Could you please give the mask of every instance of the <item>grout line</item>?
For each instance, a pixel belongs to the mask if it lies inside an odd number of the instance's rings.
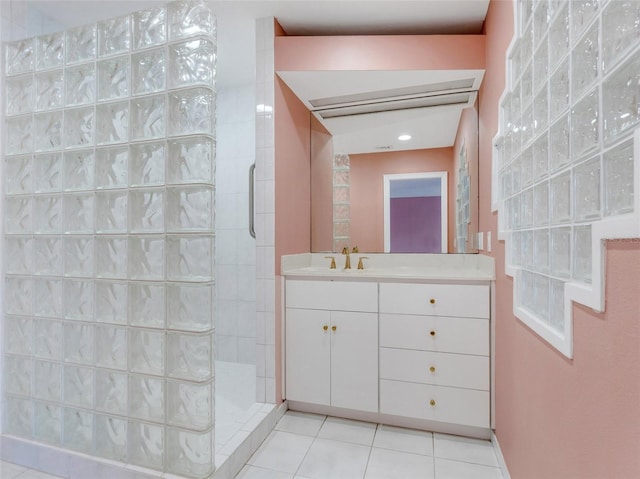
[[[433,467],[433,475],[434,479],[436,478],[436,464],[435,445],[435,433],[431,432],[432,443],[432,447]]]
[[[365,467],[363,478],[366,477],[368,470],[373,449],[375,443],[375,439],[382,425],[379,422],[376,427],[369,451],[368,457],[367,460]]]

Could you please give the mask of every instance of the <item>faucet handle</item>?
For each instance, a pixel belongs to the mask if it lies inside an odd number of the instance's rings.
[[[352,249],[352,253],[359,253],[359,249],[358,246],[354,246]]]
[[[336,266],[335,257],[331,256],[325,256],[326,259],[331,259],[330,269],[336,269]]]
[[[349,249],[346,245],[344,248],[343,246],[342,253],[344,255],[349,254]]]
[[[361,256],[359,259],[358,266],[357,264],[357,269],[362,270],[364,269],[364,266],[363,259],[370,259],[367,257]]]

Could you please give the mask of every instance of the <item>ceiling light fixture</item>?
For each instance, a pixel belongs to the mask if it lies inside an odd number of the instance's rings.
[[[411,139],[412,137],[411,135],[407,134],[401,134],[398,138],[398,140],[403,141],[407,141]]]

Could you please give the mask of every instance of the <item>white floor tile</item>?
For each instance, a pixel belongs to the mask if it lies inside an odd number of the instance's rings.
[[[338,418],[328,417],[324,423],[318,434],[319,438],[341,441],[369,446],[372,445],[376,430],[376,424],[346,419]]]
[[[26,468],[15,464],[3,461],[0,461],[0,477],[3,478],[12,479],[19,474],[27,470]]]
[[[293,475],[288,473],[270,470],[268,469],[252,466],[246,465],[240,472],[235,479],[292,479]]]
[[[274,429],[288,432],[312,436],[316,436],[320,430],[326,418],[326,416],[319,415],[295,411],[287,411],[287,412],[276,425]]]
[[[433,434],[430,432],[408,429],[384,425],[379,425],[374,439],[373,446],[378,448],[391,449],[397,451],[433,456]]]
[[[371,448],[366,446],[325,439],[316,438],[298,470],[298,475],[315,479],[363,479]]]
[[[434,455],[437,457],[497,467],[499,466],[493,447],[490,441],[435,433],[434,436]]]
[[[365,475],[365,479],[430,479],[434,479],[434,465],[433,458],[428,456],[377,448],[373,447],[371,453]]]
[[[500,468],[465,462],[449,460],[435,457],[435,479],[504,479]]]
[[[297,470],[310,447],[313,441],[312,437],[295,434],[274,430],[249,460],[247,464],[277,471],[294,474]]]

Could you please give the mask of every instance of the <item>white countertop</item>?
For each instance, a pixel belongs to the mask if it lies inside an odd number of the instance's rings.
[[[495,279],[495,263],[493,258],[478,254],[372,254],[354,253],[350,254],[351,269],[344,269],[345,256],[338,253],[306,253],[282,256],[281,271],[282,276],[291,277],[336,280],[342,279],[349,280],[359,279],[367,281],[386,280],[426,280],[485,281]],[[335,257],[337,269],[330,269],[331,259],[326,257]],[[357,267],[360,257],[363,257],[364,269],[358,271]]]

